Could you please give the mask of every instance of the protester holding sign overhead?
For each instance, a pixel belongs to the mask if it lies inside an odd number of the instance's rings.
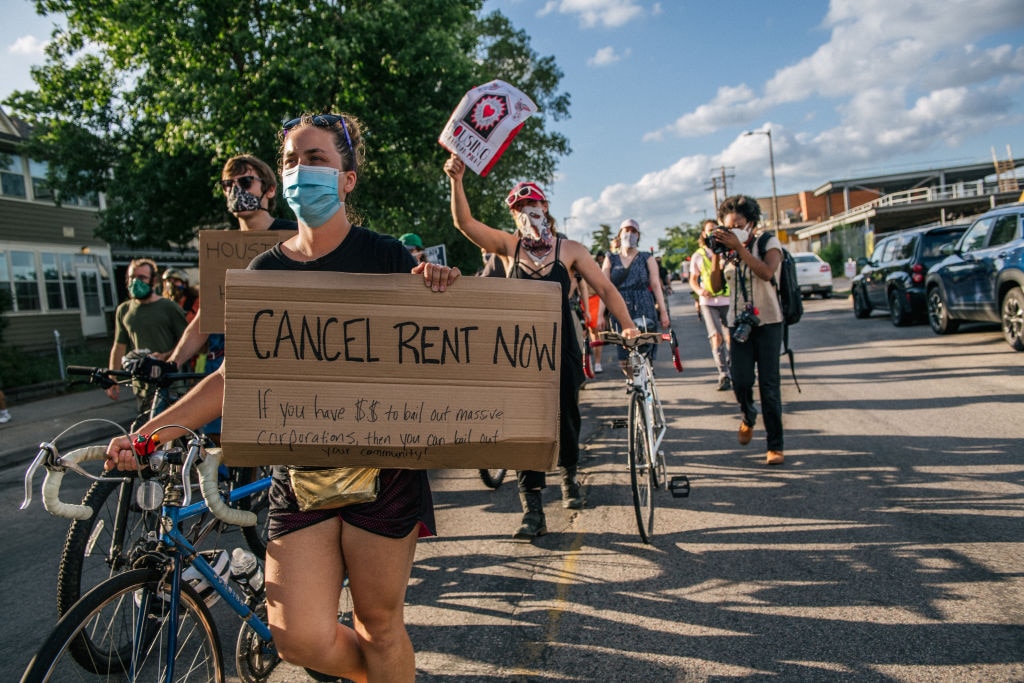
[[[560,439],[559,468],[562,480],[563,507],[578,509],[583,505],[577,474],[579,451],[578,440],[581,420],[578,403],[579,389],[583,382],[582,354],[574,327],[569,301],[573,272],[580,274],[594,292],[604,300],[612,314],[629,321],[629,312],[620,294],[602,272],[587,249],[579,242],[555,236],[555,219],[550,215],[545,194],[535,183],[525,182],[516,185],[505,199],[518,230],[514,235],[489,226],[473,218],[464,189],[463,181],[466,165],[453,153],[443,168],[451,181],[451,209],[455,227],[479,247],[501,259],[510,278],[558,282],[562,289],[562,345],[560,395]],[[524,514],[521,525],[513,535],[518,538],[530,538],[547,533],[541,493],[546,484],[544,472],[520,470],[518,476],[520,497]],[[633,337],[639,333],[634,326],[624,330],[624,336]]]
[[[433,534],[434,516],[428,480],[424,470],[380,470],[378,495],[374,501],[330,509],[300,509],[287,467],[274,467],[266,571],[268,618],[278,652],[284,660],[335,676],[374,681],[414,681],[415,673],[414,652],[404,624],[403,605],[418,536]],[[422,274],[426,287],[441,293],[461,275],[457,269],[429,263],[417,264],[398,240],[351,224],[344,203],[357,184],[363,147],[360,123],[346,114],[304,115],[286,123],[281,134],[282,192],[299,221],[298,234],[253,259],[251,270],[321,271]],[[145,424],[140,431],[146,434],[164,424],[200,425],[219,415],[224,393],[224,365],[218,373],[210,376],[157,420]],[[132,435],[110,441],[107,467],[133,469]],[[354,629],[337,622],[337,607],[343,581],[347,575],[353,603]],[[161,441],[178,436],[182,430],[170,428],[160,432]]]

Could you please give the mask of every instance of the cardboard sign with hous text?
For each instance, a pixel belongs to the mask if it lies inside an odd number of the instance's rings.
[[[207,334],[224,332],[224,282],[226,269],[245,269],[254,257],[296,234],[294,231],[269,231],[201,230],[199,234],[200,299],[202,311],[200,318],[200,331]]]
[[[475,468],[553,469],[557,458],[559,374],[561,339],[561,292],[557,283],[464,277],[444,292],[432,292],[417,274],[372,275],[320,272],[229,270],[226,279],[226,384],[224,396],[222,446],[228,465],[285,464],[340,466],[351,465],[420,469]]]

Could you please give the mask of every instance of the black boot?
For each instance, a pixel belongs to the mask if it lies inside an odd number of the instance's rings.
[[[581,487],[577,479],[577,467],[568,468],[564,467],[558,467],[561,474],[561,484],[562,502],[563,508],[572,509],[582,509],[584,505],[584,501],[581,491]]]
[[[530,539],[547,533],[545,516],[541,496],[541,490],[521,492],[519,494],[524,513],[521,525],[512,536],[518,539]]]

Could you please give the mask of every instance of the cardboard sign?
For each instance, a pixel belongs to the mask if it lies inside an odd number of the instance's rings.
[[[494,80],[469,91],[457,106],[437,140],[446,149],[458,155],[470,169],[485,177],[527,120],[538,109],[532,100],[516,88],[501,80]]]
[[[199,232],[200,302],[201,302],[200,331],[207,334],[224,332],[225,271],[229,269],[245,269],[254,257],[281,242],[295,235],[295,231],[270,231],[204,230]]]
[[[446,468],[503,468],[547,470],[557,461],[559,370],[561,351],[561,291],[556,283],[463,277],[444,293],[431,292],[417,274],[365,275],[324,272],[230,270],[226,279],[226,382],[221,440],[226,463],[233,465],[284,464],[341,466],[356,465],[421,469]]]

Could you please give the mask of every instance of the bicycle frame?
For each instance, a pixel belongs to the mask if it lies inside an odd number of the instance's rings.
[[[160,543],[172,549],[171,566],[171,595],[177,596],[180,591],[181,576],[186,558],[191,558],[191,566],[203,576],[231,609],[265,641],[273,642],[270,630],[249,606],[245,600],[239,597],[231,587],[224,582],[205,558],[201,555],[180,530],[180,524],[188,519],[205,513],[210,508],[204,500],[186,506],[164,505],[162,509],[162,529]],[[228,498],[230,504],[270,488],[270,478],[266,477],[258,481],[243,486],[231,492]],[[177,651],[177,628],[170,630],[167,651],[167,672],[174,672],[174,661]],[[173,599],[169,601],[169,618],[174,625],[178,623],[178,601]],[[144,615],[148,606],[143,601],[139,608],[139,615]],[[141,636],[135,642],[142,642]],[[144,622],[140,617],[138,624]]]
[[[653,460],[661,447],[667,428],[663,407],[657,393],[653,369],[647,356],[634,347],[630,351],[628,360],[631,370],[631,383],[628,391],[633,394],[638,394],[642,397],[644,409],[649,460]]]

